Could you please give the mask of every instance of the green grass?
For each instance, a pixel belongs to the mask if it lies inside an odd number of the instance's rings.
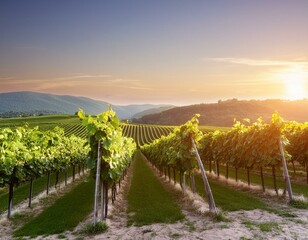
[[[308,197],[308,185],[304,183],[303,184],[296,182],[291,182],[293,193],[300,195],[302,194],[307,197]],[[256,184],[261,186],[262,185],[261,178],[260,174],[255,172],[250,172],[250,179],[251,183]],[[265,188],[268,189],[274,189],[273,179],[271,175],[264,175]],[[238,172],[238,179],[242,181],[247,182],[247,173],[245,170],[241,169]],[[279,177],[276,178],[277,188],[282,189],[284,189],[285,184],[283,179]],[[229,168],[229,178],[231,178],[235,179],[236,174],[235,173],[235,169],[230,167]],[[220,173],[226,176],[226,168],[221,166],[220,169]],[[212,171],[214,170],[215,173],[215,168],[216,167],[212,166]],[[209,167],[207,164],[206,166],[205,166],[208,171]],[[277,177],[278,175],[278,170],[277,172]]]
[[[237,190],[231,187],[217,182],[210,179],[209,181],[215,201],[216,205],[226,211],[248,210],[259,209],[267,210],[268,208],[266,204],[258,198],[248,193]],[[206,197],[202,178],[200,175],[196,175],[195,179],[196,190],[201,196]]]
[[[269,210],[268,206],[260,199],[246,192],[241,191],[213,180],[209,180],[209,181],[214,198],[216,206],[221,208],[222,210],[227,211],[250,210],[256,209]],[[201,196],[207,200],[202,177],[201,175],[195,174],[195,182],[196,192]],[[178,183],[179,181],[179,173],[177,171],[176,177]],[[187,178],[187,187],[190,183],[190,178]],[[172,177],[173,180],[173,174]]]
[[[94,180],[90,177],[89,177],[75,187],[69,192],[62,197],[55,201],[55,203],[46,209],[36,217],[24,225],[19,229],[14,232],[14,237],[27,236],[35,237],[33,236],[43,235],[58,234],[67,230],[73,230],[91,211],[93,207],[94,193]]]
[[[134,160],[133,175],[130,189],[127,196],[128,200],[128,211],[131,213],[129,219],[129,224],[133,224],[138,226],[151,224],[154,223],[173,223],[184,218],[184,217],[179,207],[176,203],[176,199],[174,195],[173,195],[164,188],[157,178],[153,173],[147,164],[145,158],[140,151],[137,151]]]
[[[218,130],[224,132],[229,130],[232,128],[228,127],[214,126],[199,126],[199,128],[203,133],[205,132],[209,132]]]
[[[292,189],[293,193],[297,194],[298,195],[305,195],[303,196],[308,197],[308,186],[307,184],[303,184],[291,182]]]
[[[2,187],[4,188],[0,188],[0,197],[4,194],[6,194],[8,190],[7,187]]]
[[[86,234],[89,235],[94,235],[96,234],[105,232],[108,228],[107,224],[105,223],[107,222],[100,222],[100,221],[95,224],[95,225],[92,223],[87,224],[81,232]]]
[[[260,223],[256,225],[260,228],[260,230],[263,232],[269,232],[275,230],[279,230],[280,228],[278,223],[274,222],[267,222],[263,223]]]
[[[292,219],[292,218],[296,218],[298,216],[296,215],[292,213],[291,213],[289,208],[287,209],[272,208],[269,212],[270,212],[282,217]]]
[[[250,230],[253,230],[255,228],[256,224],[252,222],[248,221],[244,221],[240,224],[246,225],[244,226]]]
[[[216,206],[221,208],[222,210],[227,211],[249,210],[258,209],[269,210],[266,204],[260,199],[246,192],[241,191],[213,180],[208,179],[210,184],[214,198]],[[196,192],[207,201],[206,193],[205,192],[202,176],[196,173],[195,178],[195,182]],[[180,179],[180,175],[177,171],[176,178],[178,183]],[[188,187],[190,183],[190,180],[187,176],[186,180]],[[172,177],[173,180],[173,174]]]
[[[9,127],[13,128],[18,126],[22,126],[27,123],[31,126],[39,126],[44,129],[44,128],[48,127],[49,128],[57,126],[61,124],[80,124],[80,121],[78,117],[79,116],[64,114],[62,115],[56,115],[38,116],[15,118],[4,118],[0,119],[0,128]]]
[[[14,189],[13,202],[13,207],[25,200],[29,198],[29,192],[30,184],[31,183],[27,182],[20,185]],[[45,190],[46,192],[47,182],[47,176],[44,176],[34,180],[33,185],[33,197],[34,197],[40,193]],[[6,188],[7,189],[3,189],[2,194],[0,191],[0,214],[6,210],[7,210],[8,202],[8,189]],[[57,174],[53,173],[50,178],[50,189],[54,188],[55,181],[56,175]],[[59,174],[59,182],[61,183],[65,178],[65,174],[64,172]],[[72,171],[69,171],[68,177],[72,176]]]
[[[242,224],[247,228],[250,230],[255,230],[253,229],[258,228],[263,232],[270,232],[274,230],[279,230],[280,228],[279,224],[275,222],[270,222],[258,223],[247,221],[243,221]]]
[[[79,126],[81,123],[78,117],[79,116],[73,115],[63,114],[62,115],[58,115],[36,116],[27,117],[15,118],[0,118],[0,129],[3,128],[7,127],[13,129],[20,126],[25,126],[23,125],[27,124],[31,127],[34,127],[39,126],[39,129],[42,131],[50,130],[58,126],[59,127],[64,128],[66,135],[69,130],[70,127],[75,128],[75,126]],[[79,131],[76,127],[77,135],[79,135]],[[75,134],[75,130],[68,135]]]
[[[218,222],[231,222],[231,220],[227,218],[226,217],[223,212],[220,212],[216,215],[215,215],[214,219]]]
[[[304,209],[308,209],[308,202],[299,200],[291,200],[289,203],[289,205],[295,207],[295,208]]]

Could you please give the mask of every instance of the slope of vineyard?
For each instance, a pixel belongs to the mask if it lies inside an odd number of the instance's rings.
[[[130,139],[127,143],[126,137],[131,137],[146,155],[149,160],[159,169],[161,175],[165,174],[165,179],[173,179],[180,184],[184,192],[190,189],[206,199],[206,193],[201,176],[198,170],[194,148],[191,140],[194,139],[199,149],[205,167],[217,175],[221,175],[243,181],[247,179],[248,183],[261,185],[263,180],[267,189],[273,189],[272,182],[275,188],[284,188],[284,180],[277,177],[282,176],[280,155],[277,140],[282,136],[285,153],[289,162],[289,168],[293,166],[296,172],[295,177],[303,179],[306,168],[307,130],[306,124],[288,123],[284,125],[278,115],[274,116],[272,124],[265,124],[262,120],[252,124],[248,123],[238,123],[231,128],[223,128],[217,129],[209,127],[199,127],[197,123],[197,116],[191,121],[180,127],[120,123],[111,111],[110,113],[97,118],[81,114],[82,122],[75,117],[59,118],[47,118],[39,124],[42,131],[31,133],[31,129],[24,132],[24,128],[16,127],[25,122],[18,122],[13,125],[14,139],[10,139],[9,135],[5,135],[6,141],[15,141],[24,145],[29,144],[25,139],[21,140],[18,135],[18,131],[22,132],[25,137],[29,131],[29,140],[35,143],[40,139],[34,136],[46,136],[52,132],[55,125],[62,127],[60,138],[66,141],[64,146],[54,150],[61,152],[66,149],[71,149],[68,144],[77,136],[81,138],[80,142],[90,141],[91,147],[92,168],[96,169],[96,159],[99,154],[103,154],[101,158],[104,168],[100,170],[102,174],[104,194],[110,192],[110,198],[113,202],[116,188],[128,166],[135,145]],[[42,215],[37,216],[20,230],[15,231],[16,236],[48,234],[70,230],[90,212],[93,199],[85,201],[80,198],[78,194],[85,195],[75,191],[66,193],[63,198],[43,210]],[[237,189],[211,174],[209,181],[217,206],[221,209],[228,212],[243,210],[272,211],[277,211],[252,192],[244,192],[240,189]],[[68,152],[63,153],[63,160],[71,158],[70,163],[51,161],[56,165],[54,171],[64,173],[71,165],[75,158]],[[77,198],[88,206],[76,217],[72,214],[67,215],[61,208],[66,204],[71,207],[69,211],[74,212]],[[307,196],[305,185],[292,182],[294,194]],[[2,178],[5,189],[0,189],[0,197],[7,200],[9,182],[8,178]],[[59,230],[55,227],[49,228],[45,220],[56,222],[53,217],[49,218],[51,212],[60,217],[62,222],[56,223]],[[24,175],[16,184],[31,180],[32,175],[27,169],[19,167]],[[26,163],[28,152],[20,146],[19,153]],[[113,158],[127,152],[124,147],[132,146],[130,155],[117,158]],[[102,139],[101,129],[111,134],[109,139]],[[98,122],[102,119],[111,121],[107,127]],[[145,182],[138,180],[133,184],[139,187]],[[45,223],[43,228],[33,228],[39,223]],[[0,166],[0,173],[6,171],[4,165]],[[35,119],[28,125],[32,126],[39,120]],[[15,173],[8,172],[5,176],[10,176]],[[99,142],[104,151],[99,151]],[[273,165],[275,169],[275,175],[272,176]],[[71,226],[67,226],[66,222],[72,222]],[[93,195],[93,182],[90,189]],[[137,196],[141,199],[141,206],[144,197]],[[43,175],[47,173],[49,169],[43,171]],[[116,131],[109,131],[115,126]],[[103,203],[108,207],[108,200]],[[24,186],[25,189],[29,188],[29,184]],[[161,215],[158,208],[156,214]],[[103,215],[107,218],[107,210]],[[155,214],[151,214],[150,218],[154,218]],[[286,138],[291,141],[288,145]],[[87,189],[81,186],[81,190]],[[146,215],[143,210],[142,215]]]
[[[26,124],[31,127],[38,126],[40,130],[45,131],[50,130],[57,126],[63,128],[66,136],[74,135],[82,138],[86,138],[87,134],[86,127],[82,125],[79,119],[76,115],[49,115],[51,116],[46,116],[28,117],[20,118],[0,119],[0,129],[6,127],[15,128],[19,126],[23,126]],[[124,137],[132,137],[139,146],[150,143],[164,135],[165,136],[172,132],[175,126],[150,125],[148,124],[134,124],[121,123],[122,128]],[[205,133],[217,130],[226,131],[230,128],[226,127],[206,126],[200,126],[200,130]]]
[[[265,187],[274,188],[278,196],[278,189],[282,187],[283,191],[286,181],[282,179],[287,173],[282,172],[283,166],[282,155],[286,156],[289,168],[293,165],[294,172],[292,180],[294,194],[307,196],[307,188],[304,183],[304,176],[302,173],[307,170],[306,175],[308,179],[307,161],[308,141],[307,135],[308,127],[307,123],[301,124],[293,122],[289,123],[284,123],[281,117],[277,113],[273,114],[271,123],[267,124],[260,119],[254,123],[248,121],[244,123],[236,122],[232,128],[227,131],[217,131],[205,133],[200,135],[199,150],[203,163],[211,173],[215,168],[215,173],[219,178],[222,168],[227,179],[235,173],[235,181],[242,180],[247,181],[248,187],[253,183],[259,183],[260,180],[263,192],[265,192]],[[185,144],[190,140],[178,142],[177,132],[187,125],[182,125],[180,128],[176,129],[167,137],[162,137],[153,143],[142,148],[146,156],[162,171],[167,171],[170,177],[170,169],[179,171],[181,175],[185,174],[190,175],[195,167],[195,163],[190,162],[191,157],[187,156],[190,148],[186,147],[182,154],[179,150],[181,145]],[[239,170],[246,173],[246,177],[243,173],[239,174]],[[271,179],[271,185],[267,182]]]
[[[273,112],[278,111],[285,120],[292,121],[297,121],[301,122],[308,121],[308,100],[287,101],[281,100],[240,100],[235,99],[231,100],[221,101],[217,103],[208,103],[177,107],[159,113],[146,115],[135,121],[141,124],[172,125],[179,125],[183,124],[190,119],[193,114],[198,113],[201,115],[199,119],[201,125],[226,126],[230,127],[234,124],[234,119],[241,120],[245,118],[248,118],[255,122],[261,116],[266,122],[270,121]]]

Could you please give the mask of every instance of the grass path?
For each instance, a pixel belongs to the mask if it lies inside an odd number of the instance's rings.
[[[166,190],[154,174],[147,163],[145,158],[140,151],[137,151],[134,161],[133,170],[133,174],[130,189],[127,196],[128,200],[128,210],[131,214],[128,220],[128,224],[133,224],[138,226],[151,224],[154,223],[173,223],[184,218],[180,208],[177,204],[174,196]]]
[[[308,197],[308,186],[306,183],[302,183],[291,181],[292,189],[295,194],[299,195],[303,194],[304,196]],[[250,179],[251,183],[256,184],[262,186],[262,184],[260,174],[251,171],[250,175]],[[266,189],[274,189],[273,180],[272,176],[268,175],[264,175],[264,180]],[[241,169],[238,172],[238,179],[242,181],[247,182],[247,172]],[[277,177],[277,188],[283,189],[285,185],[284,181],[281,177]],[[230,167],[229,168],[229,178],[235,179],[235,169]],[[225,177],[226,171],[225,167],[221,167],[221,175],[222,173]],[[207,165],[206,167],[208,169],[209,169]],[[289,173],[291,174],[290,171],[289,169]]]
[[[268,208],[266,204],[260,199],[248,193],[237,190],[231,187],[212,180],[209,180],[210,185],[212,190],[216,205],[226,211],[250,210],[257,209],[267,210]],[[202,177],[198,174],[195,178],[196,190],[200,196],[205,197],[205,192]]]
[[[94,181],[91,176],[84,179],[81,183],[74,187],[71,191],[67,193],[62,197],[55,201],[54,204],[44,210],[37,216],[15,231],[14,234],[15,237],[24,236],[30,236],[32,237],[40,235],[47,235],[60,233],[67,230],[72,230],[90,213],[93,208],[94,194]]]
[[[209,181],[214,198],[217,207],[220,207],[222,210],[227,211],[252,210],[255,209],[269,210],[269,207],[259,198],[247,192],[242,191],[231,187],[210,178]],[[195,182],[196,192],[207,201],[206,195],[203,182],[201,175],[197,174],[195,176]],[[177,182],[179,182],[180,178],[178,171],[176,175]],[[187,186],[190,186],[190,180],[187,176]]]
[[[13,208],[23,201],[29,198],[29,191],[30,183],[26,182],[17,187],[14,188],[13,204]],[[33,197],[44,191],[46,191],[47,181],[47,176],[43,176],[39,178],[38,178],[33,181]],[[7,188],[0,190],[0,214],[7,210],[8,204],[8,190]],[[52,173],[50,177],[50,189],[54,188],[55,178],[56,180],[56,174]],[[63,183],[61,182],[64,181],[65,177],[65,172],[63,172],[59,174],[59,183]],[[71,168],[68,173],[68,177],[72,177],[72,173]]]

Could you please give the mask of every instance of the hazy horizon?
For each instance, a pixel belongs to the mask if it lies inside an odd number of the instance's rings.
[[[235,100],[240,101],[265,101],[278,100],[291,102],[298,101],[308,101],[308,99],[307,98],[299,99],[288,100],[288,99],[271,98],[257,99],[242,99],[234,98],[220,99],[213,101],[195,102],[185,104],[167,103],[162,102],[162,103],[142,102],[133,103],[125,104],[118,104],[111,102],[106,101],[102,99],[96,99],[91,97],[79,95],[61,94],[57,94],[45,92],[25,91],[18,91],[21,92],[25,92],[47,94],[51,94],[61,96],[71,96],[76,97],[89,98],[93,100],[103,101],[109,103],[113,105],[121,106],[132,105],[143,105],[147,104],[152,105],[172,105],[176,107],[187,106],[191,105],[208,104],[218,103],[220,101],[231,101]],[[0,94],[13,93],[19,93],[17,92],[11,91],[13,92],[0,92]]]
[[[240,100],[285,99],[302,99],[308,97],[308,40],[307,21],[308,1],[302,0],[260,1],[226,0],[193,2],[181,1],[85,1],[75,0],[61,1],[31,0],[27,1],[6,0],[1,1],[0,18],[0,92],[32,91],[63,95],[81,96],[121,105],[150,103],[159,104],[185,105],[215,102],[235,98]]]

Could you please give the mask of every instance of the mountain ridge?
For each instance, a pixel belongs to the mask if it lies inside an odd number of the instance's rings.
[[[12,92],[0,93],[0,116],[6,116],[9,112],[10,114],[19,113],[31,114],[36,113],[45,113],[49,112],[53,114],[57,113],[70,114],[74,114],[81,107],[86,113],[94,115],[99,114],[99,113],[108,109],[110,105],[117,114],[120,119],[130,119],[133,115],[146,110],[151,109],[159,108],[166,105],[145,104],[119,105],[114,105],[104,101],[91,99],[91,98],[80,96],[80,97],[68,95],[58,95],[46,93],[35,92],[27,91],[21,92]]]
[[[231,99],[233,100],[220,101],[217,103],[207,103],[178,107],[173,108],[159,113],[146,115],[134,121],[137,123],[149,124],[166,125],[181,125],[190,119],[194,114],[198,113],[201,115],[199,119],[200,125],[223,126],[232,126],[234,122],[234,119],[241,120],[248,117],[250,120],[255,121],[260,117],[267,122],[269,122],[273,113],[277,111],[286,121],[295,121],[304,122],[308,121],[308,99],[302,100],[290,101],[274,99],[270,100],[243,100]]]

